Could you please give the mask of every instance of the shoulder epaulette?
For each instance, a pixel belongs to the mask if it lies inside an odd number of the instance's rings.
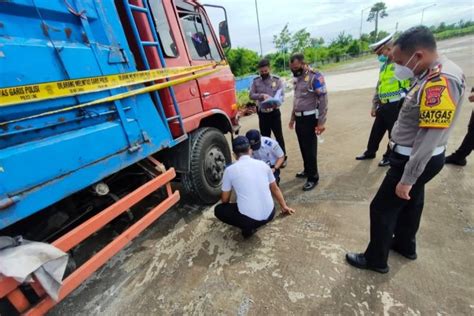
[[[276,75],[274,75],[272,73],[272,78],[279,79],[280,79],[280,77]]]
[[[441,74],[441,70],[442,66],[440,65],[438,65],[433,68],[430,69],[428,74],[426,79],[433,82],[441,80],[440,79]]]

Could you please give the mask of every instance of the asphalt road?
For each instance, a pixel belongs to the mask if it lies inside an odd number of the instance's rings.
[[[470,315],[474,314],[474,257],[472,249],[474,238],[474,156],[464,168],[448,166],[427,186],[425,207],[418,239],[418,260],[412,262],[392,253],[389,260],[391,271],[385,275],[354,269],[344,262],[345,251],[362,251],[368,242],[369,204],[387,170],[377,166],[377,161],[357,162],[353,158],[364,150],[372,121],[369,115],[370,103],[376,78],[376,58],[353,65],[347,65],[326,75],[329,88],[330,111],[324,141],[319,147],[320,184],[315,190],[305,193],[300,190],[304,182],[293,177],[302,168],[302,162],[294,132],[286,129],[292,101],[289,97],[283,107],[286,140],[290,158],[288,166],[282,173],[282,188],[289,204],[298,211],[291,217],[280,216],[249,240],[243,240],[238,231],[219,222],[214,218],[212,208],[202,208],[184,203],[167,213],[75,292],[52,311],[52,315],[288,315],[340,314],[345,315]],[[474,37],[465,37],[440,43],[441,50],[465,70],[469,86],[474,85]],[[465,133],[472,105],[465,101],[460,119],[451,136],[449,152],[457,147]],[[243,131],[257,126],[257,117],[242,119]]]

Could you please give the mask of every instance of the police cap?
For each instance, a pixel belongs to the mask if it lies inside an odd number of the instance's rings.
[[[392,39],[394,35],[395,34],[391,34],[382,39],[377,42],[370,45],[369,44],[369,48],[376,52],[383,47],[389,43]]]
[[[253,130],[249,130],[246,134],[247,139],[249,140],[250,146],[252,149],[253,150],[258,150],[261,146],[261,136],[259,131],[255,129],[251,129]]]
[[[237,136],[232,142],[232,144],[233,152],[237,154],[244,153],[248,151],[250,147],[250,144],[248,139],[244,136]]]

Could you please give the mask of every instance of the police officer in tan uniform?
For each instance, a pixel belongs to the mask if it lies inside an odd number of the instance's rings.
[[[371,45],[370,46],[378,56],[379,61],[383,63],[380,69],[379,78],[376,88],[376,92],[373,99],[373,106],[370,114],[375,118],[372,126],[366,150],[362,155],[356,157],[356,160],[361,160],[374,159],[379,148],[379,144],[387,131],[390,138],[392,128],[398,117],[400,107],[399,103],[403,101],[407,89],[410,85],[410,81],[406,80],[400,81],[395,78],[394,69],[394,64],[391,58],[391,51],[393,44],[392,39],[394,35],[389,35],[378,42]],[[381,167],[389,165],[389,158],[391,150],[387,145],[387,149],[379,163]]]
[[[302,54],[293,54],[290,59],[290,67],[294,77],[294,101],[292,114],[289,126],[290,129],[296,128],[296,132],[304,164],[304,170],[295,175],[299,178],[306,178],[307,180],[303,187],[304,191],[312,190],[317,184],[319,180],[319,175],[317,165],[317,136],[324,132],[326,119],[328,101],[326,87],[323,75],[318,71],[312,70],[306,65]]]
[[[401,108],[398,119],[392,130],[390,168],[370,206],[370,241],[365,253],[346,253],[346,260],[354,267],[385,273],[389,271],[387,263],[390,248],[408,259],[413,260],[417,259],[416,244],[416,237],[424,204],[424,186],[440,172],[444,164],[446,146],[450,132],[459,113],[465,89],[465,80],[462,70],[447,58],[438,56],[434,37],[430,30],[422,25],[405,31],[395,42],[393,52],[393,60],[396,64],[395,73],[399,80],[414,79]]]
[[[285,153],[285,161],[286,159],[286,154],[285,143],[283,135],[280,109],[276,106],[264,108],[260,105],[267,99],[272,98],[278,95],[280,99],[279,101],[283,103],[284,95],[284,85],[282,80],[277,76],[270,74],[270,64],[268,59],[262,59],[258,65],[260,76],[255,78],[252,83],[249,95],[250,99],[257,101],[258,105],[258,109],[259,127],[261,135],[267,137],[271,137],[272,131],[276,140]]]

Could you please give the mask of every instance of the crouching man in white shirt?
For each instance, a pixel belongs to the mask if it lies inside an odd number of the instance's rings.
[[[223,178],[221,203],[215,207],[215,216],[223,222],[237,227],[241,229],[243,237],[247,238],[253,235],[258,228],[266,224],[272,220],[275,214],[275,209],[272,194],[281,206],[283,213],[289,214],[293,214],[295,211],[287,205],[283,196],[276,182],[272,171],[269,166],[262,161],[256,160],[250,157],[250,144],[247,138],[243,136],[238,136],[232,143],[233,151],[237,159],[235,163],[225,169]],[[235,191],[237,198],[237,203],[229,203],[232,189]]]

